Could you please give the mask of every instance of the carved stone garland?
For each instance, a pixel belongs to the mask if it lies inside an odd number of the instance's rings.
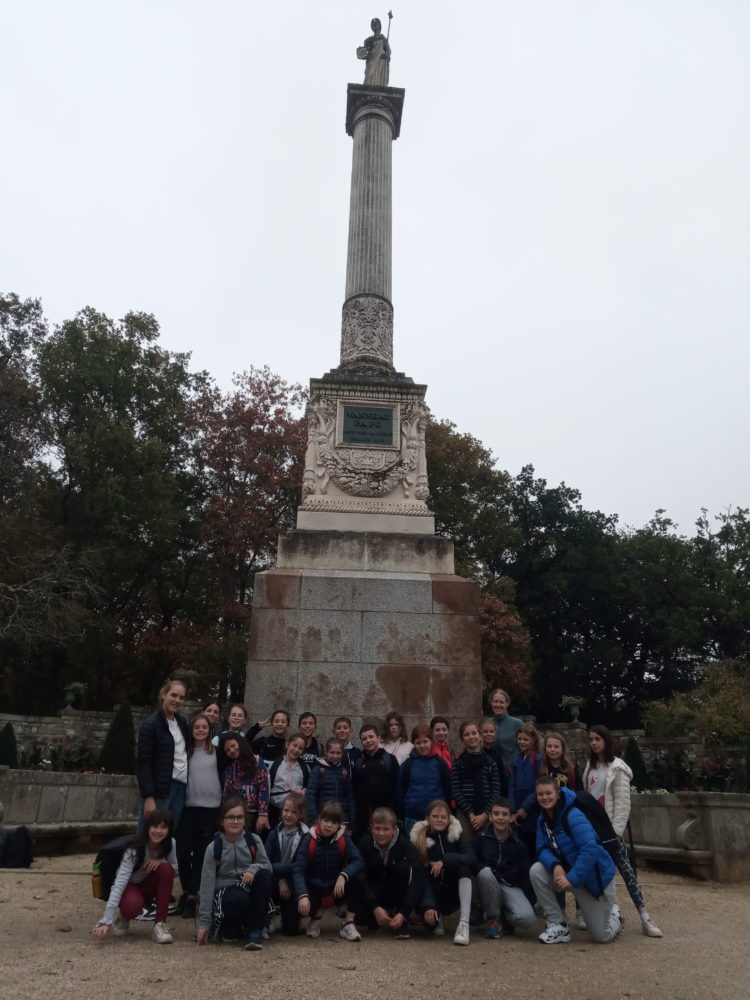
[[[422,401],[404,403],[401,408],[401,446],[398,452],[387,450],[335,445],[336,400],[315,395],[308,406],[308,443],[302,489],[304,498],[326,495],[329,481],[334,482],[339,489],[351,496],[376,498],[387,496],[401,484],[404,497],[414,502],[424,502],[428,495],[425,452],[425,430],[429,411]]]

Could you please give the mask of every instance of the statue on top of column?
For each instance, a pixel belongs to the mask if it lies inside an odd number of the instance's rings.
[[[382,32],[381,20],[374,18],[371,22],[372,35],[365,40],[362,46],[357,48],[357,57],[366,61],[364,84],[376,86],[388,86],[389,76],[389,66],[391,51],[388,39]]]

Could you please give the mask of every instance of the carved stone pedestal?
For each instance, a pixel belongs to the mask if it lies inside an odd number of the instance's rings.
[[[319,734],[329,736],[334,718],[341,714],[352,716],[356,734],[362,719],[382,719],[391,708],[403,713],[409,727],[439,714],[451,719],[453,734],[462,719],[475,717],[481,706],[481,675],[478,620],[478,586],[453,574],[452,542],[441,538],[380,533],[297,531],[280,537],[279,568],[257,575],[254,595],[246,704],[252,718],[261,718],[277,707],[289,707],[294,717],[306,709],[317,713]]]

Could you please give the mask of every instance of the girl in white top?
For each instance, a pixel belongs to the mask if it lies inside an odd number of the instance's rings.
[[[401,714],[395,711],[391,711],[386,715],[381,746],[389,753],[396,757],[399,765],[403,764],[414,748],[412,743],[408,741],[405,723]]]
[[[183,894],[178,905],[178,911],[184,919],[191,919],[195,916],[196,904],[206,847],[216,833],[219,809],[222,799],[222,790],[220,778],[219,756],[211,741],[211,723],[207,714],[201,713],[191,720],[188,747],[188,775],[185,805],[176,834],[178,866]]]
[[[153,940],[160,944],[173,943],[166,922],[169,903],[177,867],[172,816],[168,810],[154,809],[146,816],[141,830],[125,850],[114,879],[102,918],[91,932],[98,939],[104,939],[111,931],[114,937],[124,936],[128,933],[130,920],[136,917],[151,900],[156,900],[156,920],[152,935]]]
[[[596,725],[589,728],[588,737],[591,752],[583,773],[583,788],[604,806],[617,836],[617,840],[603,845],[609,852],[619,871],[640,916],[642,932],[650,937],[663,937],[662,932],[650,917],[623,839],[631,810],[630,787],[632,772],[626,763],[614,754],[612,733],[605,726]],[[577,913],[576,922],[580,927],[579,917]]]

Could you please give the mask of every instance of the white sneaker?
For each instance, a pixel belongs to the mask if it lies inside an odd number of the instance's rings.
[[[547,927],[539,936],[540,942],[547,944],[568,943],[571,939],[570,931],[567,924],[552,923],[548,923]]]
[[[321,932],[322,916],[318,917],[314,917],[310,918],[310,921],[306,931],[306,936],[313,938],[319,938]]]
[[[354,942],[358,942],[362,940],[361,935],[352,921],[350,921],[343,924],[339,932],[339,936],[346,940]]]
[[[469,924],[463,922],[459,922],[454,935],[453,942],[456,945],[469,945],[470,941],[470,929]]]
[[[616,932],[619,936],[624,933],[625,919],[621,911],[619,904],[615,903],[612,907],[612,916],[616,919],[619,924],[619,926]]]
[[[444,936],[445,931],[442,916],[439,916],[438,921],[433,930],[433,935],[440,937]]]
[[[644,935],[655,938],[659,938],[663,937],[663,933],[653,921],[650,919],[641,919],[641,928]]]
[[[280,913],[275,913],[272,917],[269,926],[268,930],[270,935],[278,933],[282,928],[282,919]]]
[[[583,931],[587,930],[587,925],[583,914],[581,910],[576,910],[575,916],[574,923],[575,928]]]
[[[157,922],[154,926],[151,937],[157,944],[167,944],[173,942],[173,938],[169,931],[166,923],[162,922]]]
[[[130,928],[130,921],[123,918],[118,912],[112,926],[112,933],[114,937],[122,937],[128,935]]]

